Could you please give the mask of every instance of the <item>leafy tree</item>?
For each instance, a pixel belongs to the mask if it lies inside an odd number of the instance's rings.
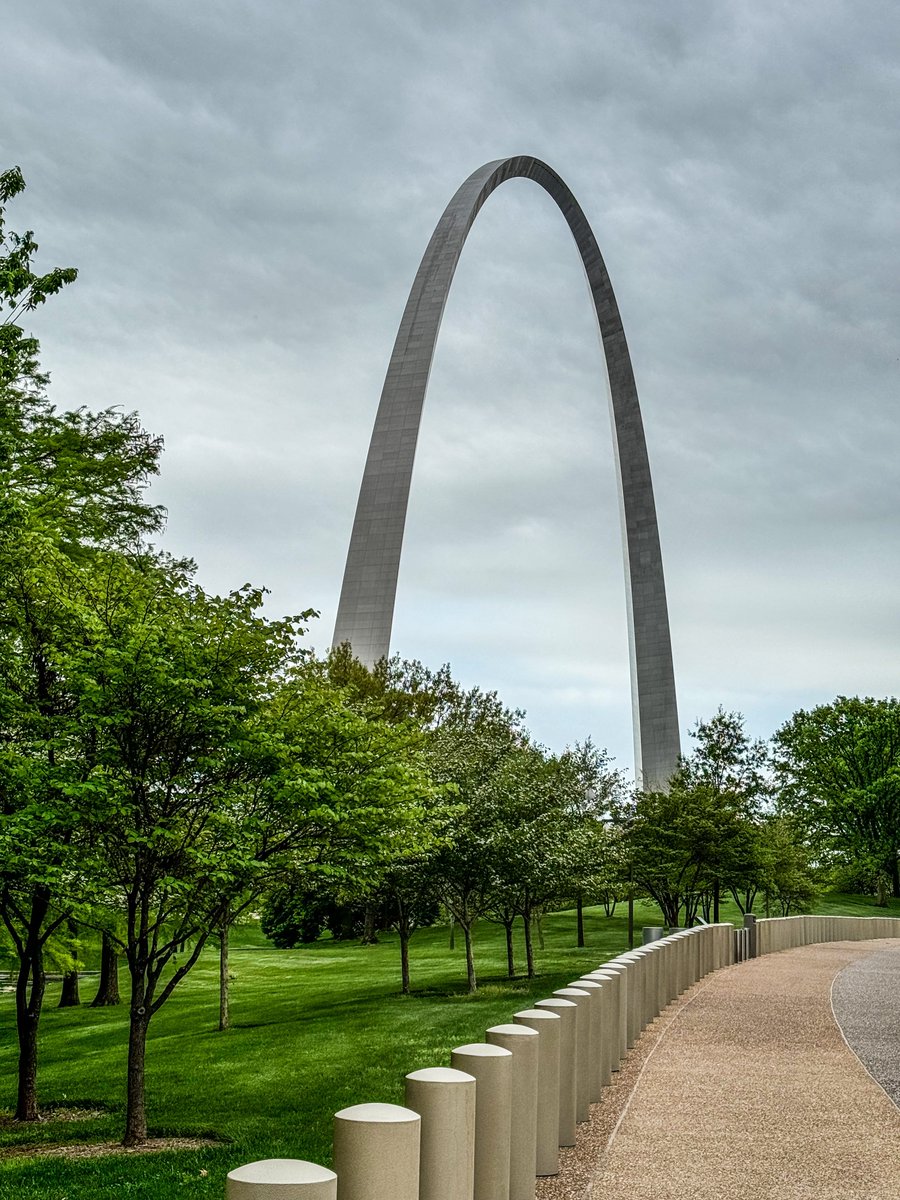
[[[37,342],[17,321],[76,278],[74,268],[57,268],[39,275],[33,267],[37,246],[32,233],[16,234],[5,225],[5,206],[25,185],[16,167],[0,175],[0,573],[0,915],[15,948],[18,964],[16,991],[19,1074],[16,1116],[23,1120],[37,1119],[37,1036],[45,989],[44,953],[50,938],[90,896],[90,876],[81,844],[81,817],[68,803],[67,786],[90,770],[87,760],[74,754],[66,736],[72,700],[54,656],[69,632],[69,615],[58,595],[58,583],[71,561],[86,562],[101,546],[126,546],[161,527],[163,511],[145,503],[142,488],[155,472],[162,443],[143,432],[135,414],[78,412],[57,414],[45,396],[48,379],[39,367]]]
[[[581,827],[578,844],[582,852],[581,863],[573,863],[571,876],[576,906],[577,946],[585,946],[583,912],[584,897],[591,893],[597,871],[602,869],[608,857],[609,843],[606,821],[613,806],[623,795],[625,783],[622,773],[613,768],[611,758],[607,751],[594,746],[590,737],[583,743],[578,743],[565,755],[571,782],[568,792],[571,812]]]
[[[692,925],[705,892],[718,880],[726,882],[742,867],[746,848],[747,821],[735,806],[724,802],[721,796],[708,785],[685,786],[674,780],[669,793],[640,793],[631,803],[617,807],[615,818],[622,832],[624,847],[635,882],[660,905],[667,926]],[[679,913],[683,910],[683,920],[679,922]]]
[[[80,607],[86,632],[79,649],[69,649],[64,672],[75,696],[80,745],[92,748],[91,775],[68,790],[74,808],[98,793],[105,808],[97,854],[110,908],[124,912],[124,932],[112,927],[106,931],[121,947],[132,979],[125,1144],[136,1144],[145,1137],[144,1060],[149,1022],[193,967],[209,937],[219,933],[235,899],[262,891],[268,870],[304,864],[309,870],[354,863],[361,851],[401,835],[427,791],[427,782],[409,761],[404,731],[353,714],[299,649],[300,617],[268,622],[259,613],[263,593],[247,587],[224,598],[205,594],[182,565],[148,557],[137,563],[113,555],[105,560],[106,572],[82,573]]]
[[[791,822],[787,818],[775,816],[767,820],[765,830],[767,862],[763,886],[768,902],[774,899],[782,916],[787,916],[794,912],[809,911],[819,891],[808,851]]]
[[[381,900],[379,912],[381,921],[395,929],[398,934],[400,945],[402,994],[410,993],[409,942],[416,930],[433,925],[440,917],[440,898],[427,851],[416,856],[401,858],[388,868],[380,884],[378,894]]]
[[[493,693],[485,693],[476,688],[466,693],[457,689],[427,739],[427,764],[432,777],[442,793],[453,792],[453,804],[441,815],[438,846],[429,860],[434,882],[442,903],[463,931],[469,992],[477,991],[472,933],[475,920],[488,909],[496,882],[491,843],[497,824],[497,808],[491,802],[507,764],[516,751],[529,743],[520,713],[508,711]]]
[[[691,753],[680,761],[673,780],[681,791],[701,788],[735,819],[721,821],[705,830],[708,840],[703,851],[708,873],[706,884],[698,895],[705,919],[718,921],[720,888],[727,887],[742,911],[749,911],[761,881],[763,867],[759,825],[762,808],[771,791],[768,775],[768,752],[764,741],[750,739],[745,730],[743,716],[736,712],[727,712],[720,706],[709,721],[698,721],[690,734],[694,743]]]
[[[365,930],[367,902],[358,895],[347,895],[343,885],[325,875],[317,880],[301,873],[292,873],[267,894],[263,907],[261,927],[265,935],[281,950],[314,943],[327,931],[335,941],[362,939]]]
[[[738,712],[726,712],[720,705],[715,714],[707,721],[698,721],[690,733],[694,743],[691,753],[682,759],[675,777],[682,786],[702,784],[721,796],[729,796],[739,800],[745,812],[756,809],[769,792],[767,747],[763,741],[750,739],[744,728],[744,717]]]
[[[535,974],[531,930],[537,907],[568,892],[572,881],[566,875],[564,859],[572,848],[577,822],[572,810],[572,796],[566,794],[565,784],[574,781],[573,770],[567,779],[559,761],[531,743],[516,747],[486,782],[479,797],[479,808],[491,820],[484,833],[492,872],[486,914],[505,928],[508,974],[511,979],[516,973],[512,930],[517,917],[522,917],[525,928],[526,968],[530,978]]]
[[[832,703],[797,712],[775,735],[776,766],[780,783],[779,808],[802,822],[822,859],[857,862],[875,879],[880,872],[890,877],[893,896],[900,896],[900,721],[900,701],[894,698],[880,699],[838,696]]]

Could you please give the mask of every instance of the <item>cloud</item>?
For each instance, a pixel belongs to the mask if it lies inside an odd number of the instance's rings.
[[[683,725],[725,703],[766,734],[797,706],[841,692],[889,692],[899,668],[893,628],[898,576],[898,296],[896,292],[898,92],[893,54],[900,18],[891,7],[825,0],[811,9],[770,0],[652,4],[325,2],[76,3],[42,0],[5,19],[4,160],[21,163],[30,187],[13,212],[13,227],[34,226],[47,261],[78,264],[80,280],[35,319],[57,403],[134,406],[168,444],[157,497],[168,505],[171,548],[195,556],[210,587],[266,582],[274,609],[322,608],[314,642],[327,645],[371,422],[405,296],[432,228],[459,182],[484,161],[510,153],[536,153],[566,177],[594,225],[618,294],[641,393],[661,525]],[[489,200],[470,236],[447,308],[423,424],[397,609],[396,644],[405,652],[455,669],[527,709],[537,734],[557,746],[589,733],[628,763],[631,724],[617,508],[601,359],[576,253],[553,203],[529,182],[513,181]]]

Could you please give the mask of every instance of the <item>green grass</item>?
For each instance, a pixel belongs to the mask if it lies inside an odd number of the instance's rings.
[[[451,953],[446,928],[423,931],[412,941],[412,997],[400,996],[398,940],[387,934],[376,947],[326,941],[295,951],[275,951],[254,926],[233,931],[232,1029],[218,1033],[217,957],[210,951],[152,1022],[147,1055],[147,1097],[151,1134],[185,1136],[214,1134],[223,1144],[198,1151],[74,1160],[9,1155],[10,1149],[38,1144],[119,1139],[122,1132],[127,1009],[57,1009],[58,985],[50,986],[43,1018],[39,1083],[42,1106],[94,1106],[102,1115],[82,1120],[48,1120],[25,1126],[0,1118],[0,1199],[8,1200],[111,1200],[118,1198],[222,1197],[228,1169],[262,1157],[294,1157],[329,1162],[332,1113],[350,1104],[376,1100],[402,1102],[403,1075],[422,1066],[446,1064],[452,1046],[483,1038],[483,1031],[626,948],[626,910],[622,905],[610,921],[597,909],[586,910],[587,948],[575,948],[574,913],[553,914],[545,919],[546,950],[538,953],[538,980],[506,980],[502,929],[483,922],[476,931],[476,958],[481,988],[476,997],[466,995],[462,938]],[[15,1029],[12,996],[0,995],[0,1107],[10,1111],[15,1097]],[[871,916],[880,913],[863,897],[830,897],[818,910]],[[660,924],[660,914],[653,906],[637,904],[635,926]],[[721,919],[738,921],[735,907],[723,903]],[[89,1000],[94,981],[85,979],[83,994]]]

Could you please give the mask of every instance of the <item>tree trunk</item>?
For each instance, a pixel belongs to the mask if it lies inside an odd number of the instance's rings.
[[[401,963],[402,993],[407,996],[410,992],[409,951],[409,931],[401,927],[399,934],[400,941]]]
[[[373,945],[378,943],[376,931],[376,922],[377,912],[375,904],[372,901],[366,904],[364,919],[364,930],[362,938],[362,944],[367,945]]]
[[[578,948],[584,948],[585,944],[584,929],[583,904],[583,897],[580,890],[577,895],[576,903],[577,925],[577,944]]]
[[[449,948],[452,952],[455,948],[455,928],[454,919],[451,914],[450,920],[449,941]]]
[[[719,881],[717,878],[714,882],[713,897],[713,923],[718,924],[720,920],[720,886]]]
[[[118,955],[115,945],[106,932],[102,934],[100,979],[97,993],[90,1007],[116,1006],[121,1003],[118,978]]]
[[[28,927],[19,957],[19,967],[16,989],[16,1010],[19,1053],[16,1120],[31,1121],[38,1119],[37,1087],[37,1047],[38,1029],[46,984],[43,960],[43,944],[41,932],[49,906],[49,893],[45,887],[38,887],[32,895]]]
[[[124,1146],[135,1146],[145,1141],[147,1134],[145,1099],[145,1054],[149,1015],[143,1004],[144,986],[142,977],[136,979],[133,972],[128,1053],[126,1126],[123,1141]]]
[[[504,926],[506,938],[507,966],[508,974],[508,978],[513,979],[516,973],[514,954],[513,933],[513,927],[514,917],[504,922]]]
[[[219,1031],[228,1030],[230,1021],[229,1010],[229,925],[227,915],[220,930],[219,983]]]
[[[526,955],[526,961],[527,977],[532,980],[535,976],[535,971],[533,947],[531,931],[530,911],[523,914],[524,935]]]
[[[472,940],[471,923],[462,924],[465,942],[466,961],[468,988],[469,993],[473,994],[477,991],[477,987]]]
[[[896,852],[892,859],[890,868],[892,883],[892,894],[894,898],[900,898],[900,857]]]
[[[21,957],[16,991],[17,1013],[17,1028],[19,1049],[16,1121],[34,1121],[38,1119],[37,1087],[37,1042],[38,1028],[45,987],[45,976],[43,966],[43,947],[37,943]]]
[[[76,958],[75,964],[71,970],[64,973],[62,983],[61,993],[58,1007],[71,1007],[80,1005],[79,984],[79,978]],[[68,933],[73,941],[73,958],[75,957],[74,950],[77,945],[78,926],[76,920],[70,919],[67,922]]]
[[[62,983],[61,993],[58,1007],[62,1008],[76,1006],[80,1006],[79,983],[79,975],[77,969],[73,969],[64,973]]]

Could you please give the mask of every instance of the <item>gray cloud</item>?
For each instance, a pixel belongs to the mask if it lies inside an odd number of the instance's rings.
[[[135,406],[168,443],[158,497],[170,507],[168,544],[199,559],[203,581],[221,589],[251,579],[270,585],[272,610],[322,609],[312,641],[327,645],[371,420],[406,292],[432,227],[457,184],[484,160],[522,151],[544,157],[566,177],[594,224],[619,296],[640,387],[660,513],[683,725],[723,703],[744,710],[755,733],[766,734],[796,707],[845,692],[885,693],[895,689],[900,435],[896,415],[900,355],[896,258],[900,146],[894,5],[827,1],[810,8],[768,0],[649,3],[353,3],[348,0],[115,4],[40,0],[6,17],[2,158],[22,165],[30,186],[12,217],[37,229],[46,260],[79,265],[80,281],[36,319],[57,402]],[[397,648],[499,690],[555,746],[590,732],[627,764],[631,751],[623,583],[602,363],[575,251],[551,202],[519,180],[492,197],[473,230],[449,302],[423,429],[395,626]]]

